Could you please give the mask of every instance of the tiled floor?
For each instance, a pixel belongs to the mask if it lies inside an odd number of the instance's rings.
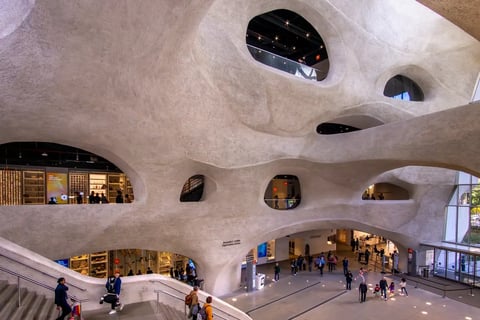
[[[473,291],[474,295],[470,295],[469,290],[451,292],[444,298],[442,292],[431,292],[432,288],[424,285],[442,285],[442,280],[437,278],[421,279],[413,277],[407,277],[407,288],[409,296],[400,295],[398,291],[391,297],[386,301],[374,296],[372,291],[367,292],[367,303],[359,303],[358,285],[360,280],[353,282],[351,291],[345,291],[345,280],[341,266],[332,272],[325,271],[322,278],[317,271],[301,271],[296,276],[292,276],[287,261],[281,263],[281,276],[279,281],[273,282],[273,264],[258,266],[257,272],[266,274],[266,284],[263,289],[247,293],[243,288],[221,298],[247,313],[255,320],[268,320],[272,319],[289,320],[313,320],[334,318],[339,319],[385,319],[394,320],[398,319],[467,320],[480,320],[480,290]],[[135,308],[127,308],[118,316],[110,317],[104,313],[93,319],[111,319],[115,318],[128,320],[145,319],[156,319],[150,307],[145,306]],[[370,289],[385,275],[388,282],[395,281],[397,291],[400,277],[380,273],[381,269],[370,263],[366,277],[366,281]],[[354,258],[350,257],[351,270],[357,277],[360,264]],[[344,255],[351,255],[348,251],[339,250],[337,254],[341,260]],[[458,285],[451,282],[443,281],[451,288]],[[430,291],[422,289],[427,287]]]
[[[249,314],[254,320],[275,319],[286,319],[310,320],[333,317],[339,319],[398,319],[457,319],[468,320],[475,319],[480,320],[480,290],[476,289],[471,296],[470,290],[456,291],[451,291],[445,299],[442,292],[434,293],[428,285],[443,288],[442,283],[446,288],[463,287],[454,283],[436,278],[420,279],[413,277],[407,277],[407,283],[408,297],[400,294],[398,284],[401,277],[381,273],[381,268],[370,264],[366,276],[366,281],[371,290],[380,279],[385,276],[388,282],[394,281],[397,290],[393,296],[386,301],[374,296],[372,291],[367,292],[367,303],[359,303],[358,285],[360,280],[353,282],[351,291],[345,291],[345,280],[342,267],[332,272],[326,271],[322,278],[317,271],[300,271],[296,276],[292,276],[287,262],[283,262],[280,281],[273,283],[273,264],[257,266],[257,272],[266,274],[266,285],[262,290],[258,290],[248,293],[244,290],[222,297],[228,302]],[[358,276],[360,265],[352,255],[349,260],[354,276]],[[340,260],[346,255],[352,254],[344,250],[337,253]],[[447,298],[451,296],[457,300]],[[422,289],[427,287],[430,291]]]

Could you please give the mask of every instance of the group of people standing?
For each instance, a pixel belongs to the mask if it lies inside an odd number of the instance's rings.
[[[389,285],[385,276],[375,286],[372,293],[376,296],[381,297],[384,301],[388,301],[387,295],[388,291],[391,298],[395,293],[395,284],[392,280]],[[363,280],[359,286],[359,299],[361,303],[366,301],[366,295],[368,290],[368,286],[366,284]],[[402,278],[399,284],[401,290],[401,294],[408,296],[406,285],[406,279]]]

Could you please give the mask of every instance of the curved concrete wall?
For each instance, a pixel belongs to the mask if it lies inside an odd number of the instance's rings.
[[[112,4],[94,1],[64,2],[48,0],[35,3],[20,27],[0,40],[0,144],[15,141],[47,141],[78,147],[109,159],[125,172],[132,181],[136,201],[130,205],[88,206],[24,206],[0,207],[0,235],[51,259],[108,249],[137,248],[175,252],[195,259],[201,268],[208,290],[220,296],[238,287],[240,259],[257,243],[296,232],[318,228],[353,228],[382,235],[405,247],[416,247],[420,241],[439,241],[443,224],[443,209],[455,180],[450,176],[444,183],[417,181],[418,170],[403,183],[402,177],[384,173],[411,165],[463,170],[480,176],[478,105],[467,105],[480,65],[480,45],[478,41],[414,1],[364,1],[354,6],[347,0],[328,2],[311,0],[283,1],[203,1],[199,3],[119,0]],[[246,27],[253,16],[279,8],[289,9],[303,16],[314,26],[325,41],[329,51],[330,69],[328,77],[320,83],[306,82],[254,61],[245,44]],[[294,174],[301,180],[302,204],[293,211],[279,212],[264,205],[263,194],[268,183],[276,174]],[[427,96],[424,102],[404,102],[382,96],[384,82],[401,71],[421,85]],[[344,135],[320,136],[315,131],[317,124],[346,116],[373,117],[386,124]],[[412,197],[407,201],[366,203],[359,198],[365,187],[381,178],[382,182],[406,184]],[[205,200],[198,203],[179,203],[179,193],[185,180],[196,173],[207,177]],[[223,241],[241,239],[239,246],[222,247]]]

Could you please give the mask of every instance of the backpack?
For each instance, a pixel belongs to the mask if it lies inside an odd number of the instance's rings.
[[[191,293],[185,296],[185,305],[186,305],[190,306],[192,303],[192,295]]]
[[[115,293],[115,282],[116,278],[114,277],[110,277],[109,280],[107,290],[108,293]]]
[[[206,310],[205,305],[199,310],[199,311],[197,316],[197,318],[199,314],[200,315],[202,320],[206,320],[207,318]]]

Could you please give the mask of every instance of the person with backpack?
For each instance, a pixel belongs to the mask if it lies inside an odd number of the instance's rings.
[[[199,315],[201,320],[213,320],[213,311],[212,302],[213,298],[210,296],[208,296],[206,300],[206,302],[200,310],[198,314]]]
[[[100,302],[101,303],[104,301],[111,304],[111,310],[108,314],[114,314],[118,311],[116,311],[117,306],[120,312],[123,309],[124,305],[120,303],[119,299],[120,299],[121,286],[122,282],[120,278],[120,274],[117,270],[112,277],[108,278],[105,286],[108,293],[104,296]]]
[[[185,297],[185,304],[189,307],[189,311],[188,318],[192,318],[193,320],[197,320],[197,315],[200,309],[198,295],[197,296],[198,290],[198,286],[194,286],[192,291]]]

